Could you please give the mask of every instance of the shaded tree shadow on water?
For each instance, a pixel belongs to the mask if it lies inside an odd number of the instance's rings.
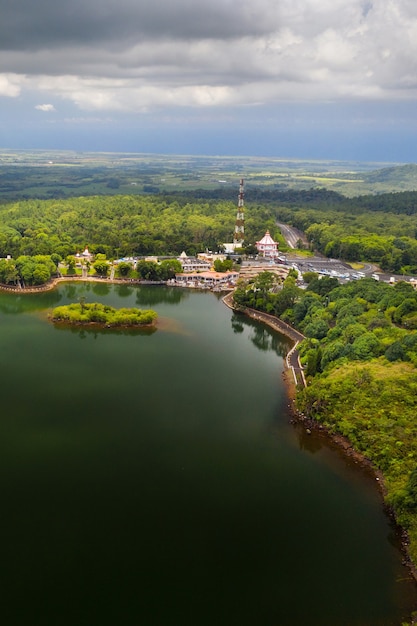
[[[64,282],[59,284],[58,289],[63,293],[66,298],[70,300],[74,300],[78,298],[80,294],[92,291],[91,290],[92,284],[88,282],[82,281],[73,281],[70,283],[66,283]]]
[[[238,316],[234,315],[233,314],[231,321],[232,328],[234,333],[239,334],[244,332],[244,326],[241,320]]]
[[[88,326],[66,324],[61,322],[59,323],[53,323],[55,330],[62,331],[68,331],[82,339],[89,337],[96,339],[101,335],[109,335],[142,336],[149,336],[154,334],[158,329],[154,326],[148,326],[141,328],[133,328],[121,327],[113,328],[101,327],[92,325]]]
[[[20,295],[13,293],[4,293],[0,298],[0,312],[6,314],[18,314],[36,311],[42,311],[57,305],[62,300],[62,295],[56,290],[47,291],[37,294],[30,294]]]
[[[133,289],[131,286],[123,284],[118,284],[114,285],[114,290],[117,295],[122,298],[131,296],[133,293]]]
[[[287,353],[292,345],[292,341],[280,333],[266,326],[258,321],[240,314],[233,313],[231,321],[232,328],[234,333],[243,333],[246,326],[253,330],[249,338],[255,347],[262,351],[273,351],[279,356],[284,357]]]
[[[96,295],[101,296],[105,296],[109,294],[112,286],[106,283],[95,282],[93,283],[92,284],[92,292]]]
[[[74,300],[77,294],[78,288],[74,285],[68,285],[68,284],[64,286],[64,291],[65,297],[71,300]]]
[[[175,287],[162,286],[158,285],[156,289],[155,286],[140,286],[137,291],[136,298],[136,304],[141,305],[154,305],[162,303],[175,304],[179,304],[184,299],[189,297],[189,291],[181,288]]]

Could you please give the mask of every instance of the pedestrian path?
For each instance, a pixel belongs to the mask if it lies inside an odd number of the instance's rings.
[[[294,341],[294,344],[286,356],[285,360],[287,368],[292,371],[295,385],[307,386],[303,368],[300,361],[297,346],[305,337],[295,329],[275,316],[250,308],[240,308],[236,307],[233,301],[233,292],[229,292],[222,300],[228,307],[237,312],[241,312],[256,320],[263,322],[275,330],[285,335]]]

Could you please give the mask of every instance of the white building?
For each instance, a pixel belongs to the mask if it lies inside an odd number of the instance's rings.
[[[183,253],[178,258],[182,266],[183,272],[187,273],[192,272],[200,272],[209,271],[211,268],[211,263],[205,260],[199,258],[191,257],[187,256],[185,252],[181,252]]]
[[[222,245],[224,249],[226,255],[235,254],[236,250],[242,248],[242,244],[240,243],[223,243]]]
[[[219,287],[223,285],[235,285],[240,273],[232,271],[219,273],[214,271],[206,271],[208,272],[194,273],[184,273],[176,274],[174,283],[178,285],[205,288]]]

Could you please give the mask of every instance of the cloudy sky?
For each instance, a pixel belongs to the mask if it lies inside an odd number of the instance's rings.
[[[0,148],[60,148],[88,150],[242,155],[417,162],[417,2],[409,0],[178,0],[0,0]]]

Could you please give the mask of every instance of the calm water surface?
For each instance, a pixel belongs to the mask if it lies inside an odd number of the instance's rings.
[[[0,294],[0,342],[2,395],[0,427],[0,623],[9,626],[232,626],[339,626],[399,625],[417,605],[416,588],[402,564],[395,534],[384,514],[374,480],[343,459],[339,452],[289,426],[286,400],[281,378],[286,339],[254,322],[234,315],[214,295],[156,287],[142,288],[100,284],[67,284],[50,293],[20,296]],[[51,306],[77,301],[80,297],[117,306],[153,307],[161,315],[161,326],[155,333],[102,332],[52,326],[45,317]]]

